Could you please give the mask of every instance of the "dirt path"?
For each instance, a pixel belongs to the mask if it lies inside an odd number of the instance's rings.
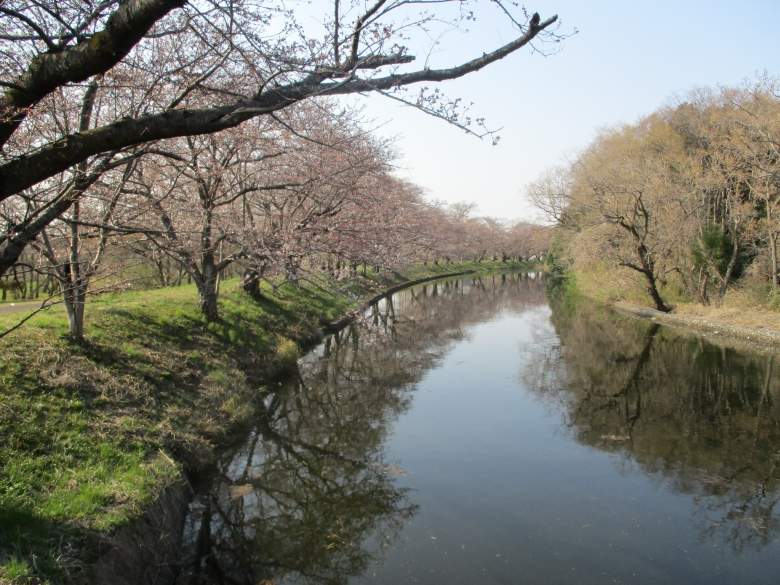
[[[18,313],[25,312],[30,312],[40,307],[41,305],[41,301],[19,301],[21,302],[0,303],[0,314]]]
[[[736,339],[761,349],[769,349],[776,351],[780,346],[780,331],[774,328],[748,327],[730,324],[725,322],[692,315],[669,313],[665,313],[649,308],[623,303],[617,303],[612,306],[617,310],[635,316],[648,319],[665,325],[697,331],[721,340]]]

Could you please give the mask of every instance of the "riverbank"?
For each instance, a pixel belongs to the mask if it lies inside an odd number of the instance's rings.
[[[780,347],[780,315],[775,312],[757,309],[749,312],[742,309],[723,307],[709,307],[693,304],[682,304],[675,306],[672,313],[664,313],[651,308],[621,302],[610,305],[617,310],[638,317],[645,318],[669,326],[697,332],[709,337],[738,341],[763,347],[769,346]]]
[[[600,273],[584,274],[578,272],[565,276],[567,293],[579,294],[626,314],[655,321],[662,324],[703,334],[714,339],[746,343],[758,347],[769,345],[780,348],[780,312],[759,301],[755,291],[736,289],[730,290],[721,304],[708,306],[685,301],[671,291],[665,291],[673,308],[672,312],[664,313],[649,306],[649,300],[641,284],[634,279],[627,277],[619,281]]]
[[[217,452],[240,436],[252,419],[257,388],[270,383],[297,360],[302,344],[318,337],[322,324],[332,322],[383,290],[408,281],[472,270],[480,272],[522,268],[517,264],[487,263],[423,266],[387,277],[372,276],[339,282],[324,278],[303,283],[301,287],[264,285],[260,302],[242,293],[236,281],[223,284],[219,323],[206,323],[198,313],[195,289],[188,286],[103,296],[87,306],[86,342],[77,345],[64,338],[68,326],[60,308],[41,313],[2,341],[0,424],[0,583],[88,582],[99,551],[116,531],[133,523],[161,496],[212,465]],[[18,315],[0,315],[0,327],[6,329]]]

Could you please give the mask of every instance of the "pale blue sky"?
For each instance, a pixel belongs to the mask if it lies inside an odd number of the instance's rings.
[[[382,124],[381,133],[398,137],[400,173],[424,187],[430,197],[450,201],[475,201],[483,214],[516,219],[528,219],[535,214],[523,196],[523,186],[548,167],[586,146],[600,128],[632,120],[702,85],[736,84],[759,73],[780,74],[780,1],[634,1],[602,0],[595,1],[555,0],[526,4],[530,11],[539,11],[543,18],[555,12],[561,17],[564,31],[577,27],[579,33],[565,41],[559,53],[548,57],[523,51],[468,77],[441,85],[448,95],[475,102],[475,114],[485,116],[492,127],[503,127],[498,147],[468,136],[454,127],[379,97],[363,99],[367,116]],[[456,33],[443,38],[442,48],[432,59],[431,66],[448,64],[492,49],[510,39],[512,32],[495,13],[476,22],[468,35]]]

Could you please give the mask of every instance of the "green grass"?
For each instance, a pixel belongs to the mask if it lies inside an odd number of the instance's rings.
[[[245,429],[252,417],[257,389],[299,358],[301,341],[315,338],[323,321],[333,320],[382,288],[406,280],[470,269],[487,271],[520,267],[490,262],[480,264],[420,266],[401,274],[366,276],[338,283],[321,277],[296,288],[288,283],[273,287],[264,282],[260,302],[240,292],[237,279],[222,284],[219,322],[206,323],[199,314],[195,289],[191,286],[105,295],[91,301],[87,307],[85,343],[68,341],[65,312],[58,306],[36,316],[0,343],[0,583],[58,583],[84,577],[100,538],[140,516],[165,488],[180,480],[183,473],[196,472],[213,462],[217,448]],[[0,315],[0,329],[14,325],[20,314]]]

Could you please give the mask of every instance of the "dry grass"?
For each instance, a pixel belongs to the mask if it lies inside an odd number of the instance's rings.
[[[780,313],[769,306],[767,302],[760,302],[751,291],[743,290],[729,291],[721,305],[704,305],[696,303],[681,303],[675,306],[675,313],[682,315],[700,318],[711,321],[739,327],[780,332]]]
[[[721,303],[708,305],[691,302],[687,300],[673,281],[662,292],[664,298],[674,306],[674,314],[704,320],[708,322],[767,331],[780,331],[780,312],[765,287],[753,284],[748,284],[730,289]],[[653,306],[640,275],[627,269],[621,269],[601,263],[593,263],[573,274],[573,286],[582,294],[595,300],[609,304],[626,304],[647,307]]]

